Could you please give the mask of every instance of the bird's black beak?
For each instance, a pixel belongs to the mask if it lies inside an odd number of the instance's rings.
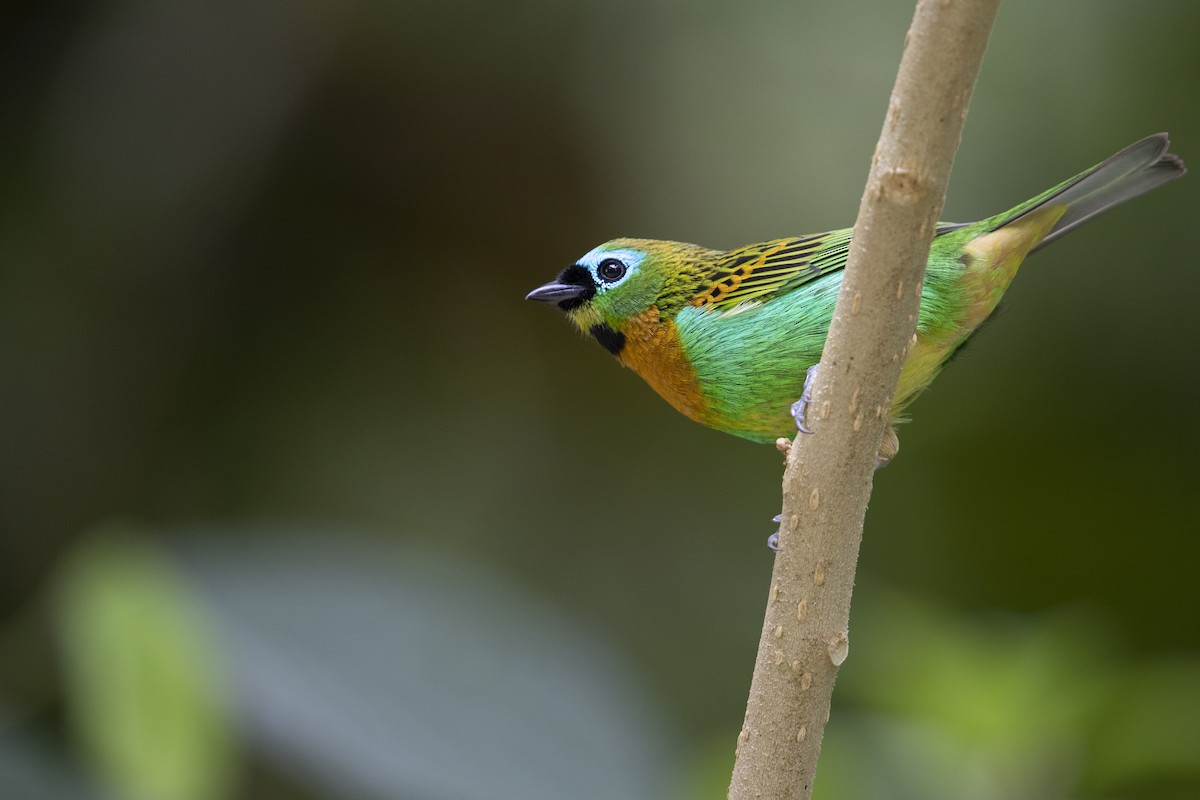
[[[528,294],[525,299],[551,303],[559,303],[566,300],[577,299],[586,292],[585,287],[579,285],[551,282],[539,287]]]

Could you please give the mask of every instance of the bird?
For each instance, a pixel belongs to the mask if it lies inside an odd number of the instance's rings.
[[[592,249],[525,298],[557,305],[575,327],[592,338],[685,416],[709,427],[764,444],[810,431],[804,419],[847,260],[853,229],[776,239],[723,251],[688,243],[619,237]],[[905,409],[933,381],[946,363],[993,312],[1024,259],[1099,214],[1187,173],[1181,158],[1168,152],[1168,134],[1160,133],[1139,140],[1099,164],[1002,213],[971,223],[938,223],[934,231],[920,300],[915,339],[903,363],[876,466],[888,463],[900,448],[894,426],[906,420]]]

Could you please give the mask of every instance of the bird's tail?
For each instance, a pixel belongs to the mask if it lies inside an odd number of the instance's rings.
[[[989,221],[992,230],[1002,227],[1046,206],[1066,206],[1066,210],[1045,236],[1030,252],[1038,250],[1097,215],[1172,180],[1182,177],[1187,171],[1180,157],[1167,152],[1169,141],[1166,133],[1158,133],[1139,140],[1101,163],[1005,213]]]

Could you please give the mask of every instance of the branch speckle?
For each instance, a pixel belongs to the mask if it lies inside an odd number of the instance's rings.
[[[914,205],[928,193],[926,183],[915,171],[902,167],[897,166],[886,169],[879,177],[878,194],[884,200],[902,205]]]
[[[839,667],[845,661],[848,656],[848,632],[841,630],[828,644],[828,652],[830,660],[835,667]]]

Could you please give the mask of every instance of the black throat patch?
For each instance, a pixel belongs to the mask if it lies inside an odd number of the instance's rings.
[[[619,355],[626,343],[626,338],[624,334],[616,331],[606,324],[601,323],[594,325],[590,328],[590,333],[594,336],[601,346],[615,356]]]

